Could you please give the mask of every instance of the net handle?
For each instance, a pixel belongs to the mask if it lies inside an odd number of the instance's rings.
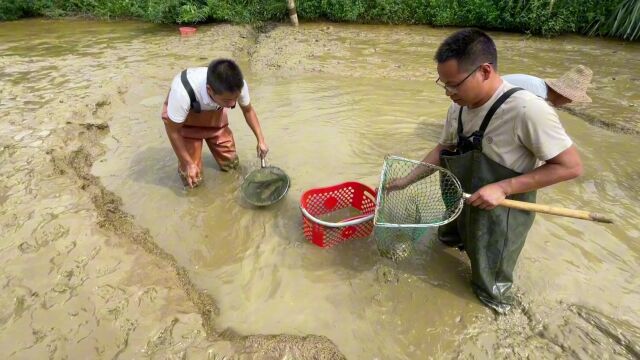
[[[357,225],[366,222],[370,220],[374,217],[374,214],[365,215],[361,215],[352,220],[335,223],[327,222],[319,219],[311,215],[305,208],[301,206],[300,209],[304,217],[313,222],[321,225],[333,228],[339,228],[349,226]]]
[[[601,214],[587,211],[563,208],[540,204],[514,200],[504,199],[498,204],[501,206],[516,209],[547,214],[560,216],[605,223],[613,223],[613,220]],[[472,195],[464,193],[464,198],[467,199]]]

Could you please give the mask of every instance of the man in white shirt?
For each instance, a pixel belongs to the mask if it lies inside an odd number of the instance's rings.
[[[511,84],[524,89],[549,102],[555,107],[559,107],[574,102],[591,102],[591,98],[587,95],[586,91],[592,79],[592,71],[586,66],[578,65],[557,79],[542,79],[534,76],[523,74],[512,74],[502,76],[502,78]]]
[[[454,221],[438,228],[438,237],[444,244],[463,247],[470,259],[472,274],[471,284],[474,292],[481,301],[501,314],[512,306],[513,271],[534,218],[533,213],[496,206],[506,198],[523,201],[535,202],[536,190],[581,175],[582,164],[576,148],[564,130],[555,111],[542,99],[502,80],[497,71],[498,65],[497,51],[493,40],[484,32],[474,29],[463,29],[449,36],[440,46],[435,55],[439,77],[436,82],[452,101],[439,143],[424,157],[423,162],[445,167],[457,177],[464,191],[471,194],[461,213]],[[425,175],[418,170],[405,177],[396,179],[388,186],[388,190],[403,189]]]
[[[234,61],[226,59],[218,59],[211,62],[208,67],[189,68],[174,77],[168,96],[163,105],[162,116],[171,145],[178,159],[178,171],[186,186],[193,187],[200,183],[202,170],[202,145],[204,139],[221,170],[227,171],[238,167],[238,158],[232,131],[228,126],[227,110],[239,104],[248,125],[256,136],[258,157],[264,158],[268,152],[268,147],[265,142],[257,115],[251,104],[248,87],[240,69]]]

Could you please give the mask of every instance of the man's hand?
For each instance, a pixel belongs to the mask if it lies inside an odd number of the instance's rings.
[[[486,210],[490,210],[498,206],[503,199],[508,195],[503,187],[497,183],[492,183],[494,184],[489,184],[481,188],[473,194],[467,200],[468,203],[481,209]]]
[[[181,174],[186,180],[189,187],[192,188],[198,185],[201,180],[201,175],[200,168],[195,164],[187,164],[185,168],[180,169]]]
[[[387,184],[383,190],[390,191],[402,190],[403,189],[410,185],[411,183],[407,177],[399,177],[401,178],[396,178],[387,183]]]
[[[259,142],[257,146],[257,154],[259,158],[264,159],[269,151],[269,149],[266,143],[264,142]]]

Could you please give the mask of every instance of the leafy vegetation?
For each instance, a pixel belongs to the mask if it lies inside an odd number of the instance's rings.
[[[592,35],[598,34],[621,38],[627,40],[636,40],[640,39],[640,0],[623,0],[618,6],[612,15],[608,19],[604,20],[601,19],[594,24],[589,34]]]
[[[403,24],[428,24],[438,26],[471,26],[489,29],[512,31],[548,36],[564,33],[586,33],[611,36],[634,40],[640,35],[640,0],[297,0],[298,17],[302,20],[325,20],[343,22]],[[116,18],[137,18],[152,22],[188,24],[212,22],[259,23],[269,21],[284,21],[288,18],[285,0],[0,0],[0,20],[9,20],[32,16],[45,16],[52,17],[82,15],[111,19]]]

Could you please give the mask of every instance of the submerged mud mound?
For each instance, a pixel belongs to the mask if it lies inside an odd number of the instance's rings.
[[[624,320],[616,319],[584,306],[572,304],[550,304],[543,306],[530,304],[520,295],[519,306],[506,316],[496,316],[495,320],[481,326],[474,324],[468,329],[459,343],[460,349],[456,356],[462,359],[488,358],[495,359],[563,358],[592,359],[608,354],[617,358],[632,359],[640,359],[640,330]]]
[[[640,126],[635,125],[623,122],[618,119],[610,117],[608,118],[599,117],[590,113],[587,109],[569,106],[566,106],[561,109],[575,116],[594,126],[599,127],[614,132],[633,135],[640,135]]]
[[[166,261],[169,266],[175,270],[181,285],[189,298],[196,306],[203,318],[203,326],[208,336],[214,336],[214,327],[213,316],[219,311],[212,298],[198,291],[188,277],[186,269],[178,265],[173,257],[154,243],[148,231],[137,226],[133,221],[133,217],[121,210],[122,201],[118,196],[107,190],[101,185],[99,179],[90,173],[91,167],[95,157],[91,152],[95,147],[91,149],[84,145],[68,153],[53,152],[54,170],[60,173],[70,173],[76,175],[81,181],[80,188],[89,194],[96,209],[98,216],[97,222],[100,227],[136,244],[152,255]],[[94,131],[90,130],[88,138],[95,138]],[[90,127],[90,129],[98,129],[101,127]]]

